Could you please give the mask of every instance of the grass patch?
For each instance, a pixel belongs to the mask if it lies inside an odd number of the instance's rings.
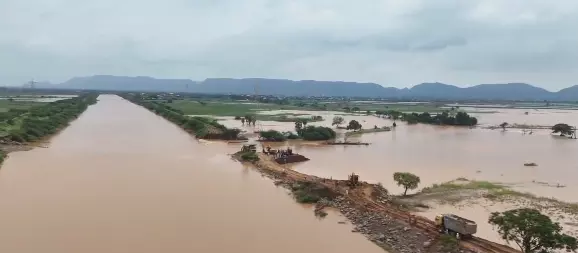
[[[240,156],[243,161],[251,161],[249,162],[259,161],[259,157],[258,156],[255,152],[244,152],[246,153],[242,153],[241,156]]]
[[[221,100],[176,100],[171,103],[167,103],[167,105],[181,111],[185,114],[205,115],[226,116],[243,116],[249,114],[254,114],[259,111],[280,110],[308,110],[308,108],[289,105],[282,105],[267,103],[255,103]],[[258,115],[258,120],[263,120],[267,118],[274,118],[274,115]]]
[[[31,108],[31,107],[44,105],[48,103],[41,102],[27,101],[16,101],[18,100],[11,101],[7,99],[0,99],[0,113],[8,112],[9,111],[13,109],[20,110],[26,110]]]
[[[298,182],[300,183],[295,183],[291,185],[291,191],[296,201],[300,203],[316,203],[323,198],[330,199],[334,199],[337,195],[332,191],[328,188],[321,185],[309,182]]]
[[[536,195],[529,193],[516,191],[503,184],[484,181],[471,181],[464,178],[458,178],[458,179],[448,182],[440,184],[435,184],[430,187],[425,188],[418,194],[445,193],[447,197],[450,193],[463,190],[477,190],[484,191],[483,197],[493,201],[505,201],[514,200],[520,198],[530,200],[531,204],[543,208],[555,208],[570,214],[578,215],[578,203],[570,203],[558,200],[554,198],[536,196]]]

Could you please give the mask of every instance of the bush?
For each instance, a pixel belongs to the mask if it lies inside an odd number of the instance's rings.
[[[279,132],[274,130],[268,130],[266,131],[262,131],[258,134],[260,134],[260,138],[267,141],[284,141],[288,138],[286,136]]]
[[[312,140],[310,141],[319,140],[328,140],[336,138],[336,134],[334,130],[330,128],[326,127],[314,126],[307,126],[307,127],[300,131],[300,133],[301,137],[305,140]]]
[[[250,162],[258,161],[259,159],[258,155],[254,152],[246,152],[241,155],[241,159],[244,161],[252,161]]]
[[[454,237],[449,235],[444,235],[440,236],[440,243],[442,250],[446,251],[447,252],[456,252],[459,248],[459,244],[458,240]]]

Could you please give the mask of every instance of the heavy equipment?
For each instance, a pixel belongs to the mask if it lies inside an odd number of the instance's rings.
[[[441,232],[454,236],[458,239],[466,238],[470,237],[477,232],[477,226],[476,222],[469,220],[453,214],[441,214],[436,216],[435,221],[436,226],[439,228]]]

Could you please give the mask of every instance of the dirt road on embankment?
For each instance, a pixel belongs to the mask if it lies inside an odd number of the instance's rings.
[[[294,189],[296,184],[307,184],[309,193],[324,197],[317,205],[316,210],[325,207],[332,207],[338,209],[355,227],[352,232],[362,233],[371,241],[388,251],[405,253],[448,252],[443,246],[439,239],[440,235],[432,220],[419,216],[413,216],[408,211],[402,210],[391,202],[391,197],[382,186],[361,182],[358,186],[350,187],[345,180],[336,180],[318,177],[297,172],[275,162],[272,157],[258,152],[259,161],[250,162],[254,168],[275,181],[275,185],[281,185],[289,189]],[[521,252],[507,246],[485,240],[481,238],[474,237],[460,242],[458,252],[513,253]],[[236,159],[241,161],[239,153],[232,155]],[[415,217],[414,222],[410,222],[410,217]]]

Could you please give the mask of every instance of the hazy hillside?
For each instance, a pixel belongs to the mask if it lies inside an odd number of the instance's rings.
[[[333,81],[320,81],[308,80],[296,81],[280,79],[249,78],[245,79],[219,78],[210,78],[200,82],[184,79],[157,79],[149,77],[131,77],[100,75],[88,77],[75,77],[61,84],[50,86],[68,89],[87,89],[104,90],[182,92],[234,94],[252,94],[257,93],[263,95],[308,96],[335,96],[427,99],[485,99],[508,100],[578,100],[578,85],[564,89],[558,92],[551,92],[544,89],[523,83],[493,84],[482,84],[464,88],[442,83],[422,83],[410,88],[399,89],[391,87],[386,87],[373,83],[364,83]]]
[[[55,87],[70,89],[81,89],[104,90],[135,91],[155,91],[178,92],[184,92],[197,90],[195,86],[199,83],[186,79],[157,79],[149,77],[128,77],[120,76],[98,75],[97,76],[85,77],[75,77],[59,85],[55,85]]]
[[[563,89],[556,93],[556,98],[559,100],[578,100],[578,85],[576,85]]]
[[[319,81],[308,80],[300,81],[296,81],[277,79],[264,79],[258,78],[242,79],[209,78],[201,83],[199,92],[216,93],[232,93],[253,94],[257,88],[258,94],[294,96],[348,96],[371,97],[378,97],[386,94],[388,90],[378,84],[372,83],[339,82]],[[393,92],[398,92],[394,87]]]

